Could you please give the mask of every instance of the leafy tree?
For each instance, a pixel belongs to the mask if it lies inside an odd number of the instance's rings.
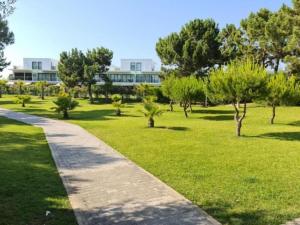
[[[162,89],[163,95],[169,98],[170,99],[169,103],[170,109],[170,111],[173,111],[173,105],[175,100],[173,99],[175,99],[174,95],[174,91],[173,86],[176,79],[177,78],[173,75],[170,75],[172,76],[168,76],[164,81],[163,79],[162,85]]]
[[[56,106],[56,107],[51,108],[54,109],[58,114],[63,113],[63,117],[64,119],[68,119],[69,117],[69,111],[75,109],[79,104],[78,102],[72,99],[72,97],[67,94],[61,94],[60,97],[59,95],[55,101],[53,101]]]
[[[148,96],[149,97],[144,98],[143,101],[143,110],[141,111],[144,115],[144,116],[148,118],[148,126],[149,128],[153,128],[155,124],[154,117],[156,116],[160,116],[163,112],[160,108],[154,101],[154,99]]]
[[[44,100],[45,98],[45,90],[48,84],[47,81],[39,81],[35,83],[35,85],[40,94],[41,99]]]
[[[112,101],[112,105],[116,108],[116,116],[121,116],[121,107],[123,106],[122,101],[122,96],[118,94],[115,94],[111,96]]]
[[[135,89],[136,95],[140,98],[145,98],[145,97],[150,95],[152,94],[151,89],[151,88],[148,84],[144,84],[142,83],[140,84],[136,86],[135,85]]]
[[[97,74],[101,75],[108,71],[110,64],[111,66],[111,61],[113,56],[113,52],[106,48],[100,47],[102,48],[97,48],[90,50],[87,51],[84,69],[83,83],[87,86],[90,100],[91,103],[93,103],[92,89],[92,85],[96,83],[95,77]]]
[[[73,49],[69,52],[65,52],[65,51],[60,54],[60,59],[58,65],[58,75],[59,77],[66,87],[68,89],[72,88],[82,83],[84,74],[85,57],[83,53],[79,50],[77,48]]]
[[[287,47],[289,42],[290,35],[292,31],[291,21],[289,16],[290,8],[284,5],[276,12],[272,12],[267,9],[261,9],[259,12],[250,14],[249,17],[241,21],[241,25],[246,35],[248,48],[251,49],[250,53],[256,60],[256,62],[266,67],[270,67],[274,69],[274,73],[278,71],[280,63],[284,61],[285,57],[291,54],[291,53]]]
[[[194,76],[189,76],[191,77],[187,77],[177,78],[173,83],[173,87],[172,96],[173,94],[175,100],[180,103],[183,108],[186,119],[188,117],[188,113],[187,112],[188,108],[192,109],[191,108],[192,101],[196,99],[200,96],[203,96],[203,83]]]
[[[237,136],[241,135],[242,122],[246,115],[247,107],[247,102],[248,102],[263,95],[266,87],[267,77],[267,73],[264,67],[254,63],[250,60],[244,60],[242,61],[236,61],[229,64],[225,67],[212,71],[210,75],[210,83],[209,87],[210,91],[213,95],[214,100],[220,100],[224,102],[228,102],[232,104],[235,110],[236,132]],[[236,106],[239,101],[243,103],[242,115],[240,115],[240,109]]]
[[[222,29],[218,36],[218,38],[221,44],[220,49],[221,54],[224,62],[228,62],[232,60],[240,58],[243,56],[244,49],[244,45],[245,39],[244,41],[243,33],[241,29],[236,27],[234,24],[229,24],[224,28]]]
[[[26,82],[20,80],[16,81],[14,85],[16,86],[17,91],[19,95],[22,95],[24,92],[25,83]]]
[[[214,21],[210,19],[204,20],[196,19],[184,25],[179,33],[171,33],[169,36],[159,39],[156,45],[156,51],[161,60],[163,65],[178,71],[180,75],[187,76],[192,75],[190,74],[201,75],[206,74],[210,68],[216,64],[221,64],[220,43],[218,40],[219,29]]]
[[[1,2],[0,0],[0,14],[2,18],[5,18],[10,15],[14,12],[15,8],[14,4],[16,3],[16,0],[5,0],[7,1],[2,0]]]
[[[281,72],[271,76],[268,81],[267,86],[267,97],[266,99],[268,104],[272,106],[272,116],[270,122],[273,125],[276,114],[276,107],[283,104],[289,104],[295,101],[296,99],[299,95],[299,86],[296,82],[295,77],[292,76],[287,78],[285,74]]]
[[[17,104],[21,104],[23,108],[24,107],[25,107],[27,103],[29,103],[31,101],[31,97],[28,95],[18,95],[17,98],[16,102]]]
[[[14,43],[14,34],[9,29],[7,20],[5,20],[0,14],[0,72],[2,72],[9,64],[10,66],[10,62],[7,62],[5,57],[4,56],[4,50],[7,45],[10,45]],[[1,8],[1,1],[0,3],[0,10]]]
[[[7,81],[5,80],[0,80],[0,98],[2,98],[2,95],[7,86]]]

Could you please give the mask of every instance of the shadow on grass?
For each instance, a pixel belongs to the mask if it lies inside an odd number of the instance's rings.
[[[293,122],[288,124],[288,125],[295,126],[300,126],[300,121],[295,121]]]
[[[1,215],[0,220],[0,224],[53,224],[62,225],[77,224],[72,209],[67,203],[68,199],[67,195],[53,161],[46,141],[42,132],[37,130],[31,133],[15,132],[6,131],[1,133],[0,152],[0,167],[1,171],[0,176],[1,183],[0,192],[0,197],[1,201],[0,206]],[[45,214],[46,211],[51,211],[50,215],[46,217]],[[10,119],[7,123],[15,124]]]
[[[231,110],[225,110],[209,109],[196,109],[198,110],[193,110],[193,113],[197,113],[208,114],[232,114],[232,116],[234,112]]]
[[[213,121],[222,121],[233,120],[234,118],[234,116],[232,115],[220,115],[216,116],[207,116],[201,117],[201,119]]]
[[[300,141],[300,132],[273,132],[271,133],[267,133],[260,135],[256,136],[258,137],[267,138],[271,138],[280,140],[293,141]]]
[[[242,225],[270,224],[269,218],[264,211],[260,210],[250,210],[239,212],[231,212],[232,206],[229,204],[221,201],[217,203],[205,203],[204,206],[200,206],[198,207],[203,207],[204,210],[223,224],[239,225],[244,224]]]
[[[257,138],[274,139],[286,141],[300,141],[300,132],[272,132],[270,133],[266,133],[258,135],[252,136],[243,135],[244,138]]]
[[[160,129],[165,129],[177,131],[186,131],[191,129],[187,127],[182,127],[178,126],[174,127],[176,126],[173,127],[161,126],[156,126],[153,128]]]
[[[105,109],[101,109],[97,110],[81,111],[71,111],[70,114],[70,119],[73,120],[91,121],[100,120],[112,120],[115,115],[115,110]]]

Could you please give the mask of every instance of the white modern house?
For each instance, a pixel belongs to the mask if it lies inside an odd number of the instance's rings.
[[[155,62],[151,59],[121,59],[121,66],[117,67],[111,66],[109,70],[106,74],[110,79],[113,83],[113,85],[124,86],[132,86],[143,83],[147,84],[156,85],[160,85],[159,71],[155,71]],[[48,58],[23,58],[23,66],[21,67],[14,66],[12,70],[13,74],[9,77],[10,81],[22,80],[28,83],[39,81],[47,81],[55,84],[60,82],[58,77],[57,64],[58,64],[57,60],[52,59]],[[104,84],[104,81],[100,78],[103,76],[97,75],[95,78],[98,85]]]
[[[23,66],[14,66],[12,70],[13,74],[9,76],[9,80],[13,81],[17,80],[21,80],[30,83],[38,81],[47,81],[50,83],[58,83],[59,79],[57,73],[57,67],[58,61],[53,59],[47,58],[24,58],[23,61]]]

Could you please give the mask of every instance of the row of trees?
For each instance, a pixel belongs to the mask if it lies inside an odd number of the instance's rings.
[[[183,26],[180,32],[176,32],[172,33],[166,37],[159,39],[156,45],[156,51],[160,58],[167,76],[169,71],[176,72],[178,76],[187,76],[194,75],[199,76],[208,75],[210,70],[215,67],[225,65],[235,59],[240,59],[253,58],[257,64],[261,65],[266,68],[272,69],[274,72],[278,72],[280,66],[283,62],[287,67],[287,72],[290,74],[300,75],[300,0],[293,0],[292,8],[284,5],[277,11],[273,12],[264,8],[255,13],[251,13],[248,17],[242,20],[239,28],[231,24],[220,30],[216,22],[211,19],[204,20],[196,19]]]
[[[270,121],[273,125],[277,106],[285,104],[295,104],[300,99],[300,87],[294,76],[287,76],[282,72],[274,74],[268,74],[266,69],[261,65],[257,64],[254,60],[247,59],[245,60],[233,61],[225,66],[212,70],[209,75],[209,80],[206,78],[196,78],[195,76],[183,77],[177,77],[173,75],[168,76],[163,82],[162,87],[163,93],[170,98],[170,111],[173,111],[173,102],[178,102],[182,106],[185,116],[188,117],[188,107],[192,112],[192,103],[200,101],[205,102],[207,96],[212,103],[227,103],[232,104],[235,112],[234,118],[236,122],[236,132],[237,136],[241,135],[242,122],[246,116],[247,108],[247,103],[258,100],[265,101],[268,105],[272,106],[272,116]],[[240,107],[240,102],[243,106]]]
[[[103,74],[109,69],[107,68],[111,65],[111,61],[113,56],[113,52],[106,48],[102,47],[89,50],[84,54],[83,52],[77,49],[73,49],[69,52],[62,52],[60,55],[60,60],[58,66],[58,73],[60,78],[66,87],[67,92],[74,87],[83,85],[87,87],[89,98],[91,103],[93,103],[93,98],[92,87],[96,82],[96,75],[103,76],[104,81],[107,77]]]

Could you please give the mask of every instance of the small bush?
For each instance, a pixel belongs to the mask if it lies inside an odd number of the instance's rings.
[[[26,107],[26,104],[30,102],[31,100],[31,96],[27,95],[18,95],[17,98],[16,102],[17,104],[21,104],[23,106],[21,107]]]
[[[60,94],[62,95],[58,96],[57,100],[53,101],[56,106],[56,107],[51,108],[54,109],[58,114],[63,113],[63,117],[64,119],[68,119],[69,117],[68,111],[75,109],[79,104],[78,102],[72,99],[72,97],[66,94]]]

